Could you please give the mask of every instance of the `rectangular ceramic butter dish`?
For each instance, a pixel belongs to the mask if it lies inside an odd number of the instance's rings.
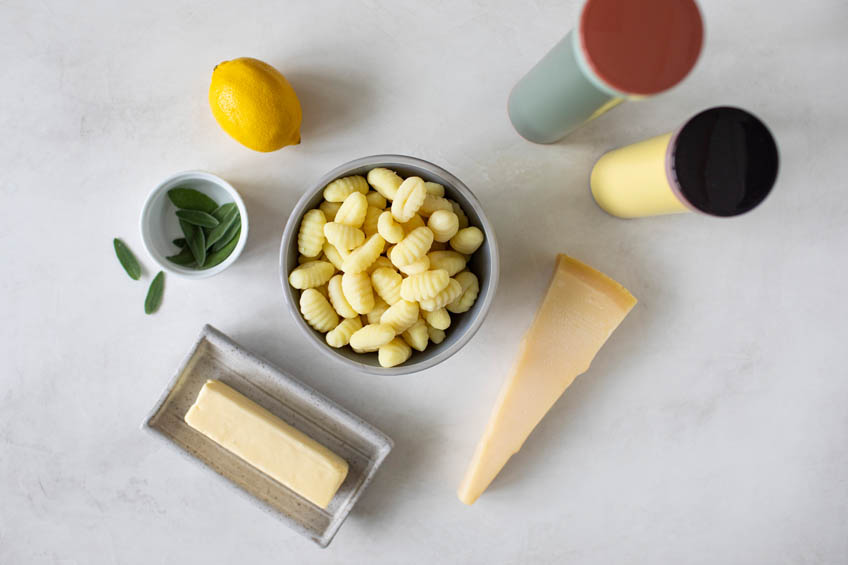
[[[195,461],[199,461],[235,486],[239,492],[251,494],[265,510],[273,512],[291,527],[323,547],[328,545],[360,496],[393,446],[392,440],[374,427],[269,363],[244,349],[219,331],[207,325],[156,405],[144,423],[143,428],[166,440]],[[221,381],[343,458],[349,465],[348,474],[325,510],[320,508],[189,426],[183,419],[206,381],[211,379]]]

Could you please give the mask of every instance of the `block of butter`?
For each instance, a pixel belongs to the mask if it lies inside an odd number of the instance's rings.
[[[185,415],[184,420],[188,425],[274,479],[321,508],[326,508],[348,474],[348,463],[327,448],[288,424],[267,410],[225,384],[216,380],[207,380],[201,389],[196,400]]]
[[[559,254],[551,283],[533,322],[520,345],[517,361],[497,400],[488,425],[478,445],[458,491],[459,500],[471,505],[489,485],[514,453],[518,451],[535,427],[575,378],[586,371],[599,350],[636,303],[636,299],[620,284],[596,270],[568,256]]]

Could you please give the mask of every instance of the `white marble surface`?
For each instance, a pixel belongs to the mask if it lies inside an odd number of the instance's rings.
[[[0,313],[0,563],[273,563],[372,564],[425,563],[843,563],[848,561],[848,417],[846,262],[848,203],[844,182],[848,120],[845,102],[848,10],[842,1],[704,0],[708,35],[702,60],[685,84],[660,98],[617,108],[558,146],[532,146],[513,133],[504,110],[511,84],[571,26],[578,8],[576,0],[524,2],[273,2],[83,2],[7,0],[0,3]],[[276,266],[278,244],[289,210],[309,182],[343,161],[378,152],[400,152],[432,160],[457,174],[479,195],[498,231],[505,270],[489,321],[469,346],[449,362],[424,373],[392,380],[339,372],[331,362],[317,359],[283,308]],[[320,551],[139,430],[139,425],[202,326],[209,322],[392,434],[397,447],[329,549]],[[671,129],[699,109],[722,103],[739,105],[760,114],[777,135],[783,160],[778,187],[765,204],[745,217],[729,220],[685,216],[620,222],[597,209],[586,191],[590,164],[607,149]],[[569,390],[477,504],[468,508],[453,494],[551,271],[555,252],[574,254],[624,283],[641,300],[589,370]],[[141,308],[152,265],[142,249],[136,221],[144,196],[161,178],[187,168],[206,168],[232,181],[245,197],[252,225],[247,249],[233,269],[205,282],[169,279],[161,313],[147,318]],[[214,123],[205,100],[210,73],[218,61],[245,55],[266,59],[289,75],[305,106],[304,144],[272,154],[256,154],[231,141]],[[121,271],[110,248],[113,236],[123,237],[148,267],[146,282],[131,282]]]

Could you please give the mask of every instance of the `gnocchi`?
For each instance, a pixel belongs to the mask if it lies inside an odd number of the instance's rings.
[[[367,271],[369,274],[373,274],[374,271],[379,268],[389,268],[394,270],[394,267],[390,260],[385,256],[381,256],[377,258],[373,264],[369,267]]]
[[[408,360],[411,355],[412,350],[403,339],[396,337],[389,342],[378,349],[378,361],[382,368],[390,368],[401,364]]]
[[[465,269],[467,261],[464,255],[451,250],[449,251],[431,251],[427,256],[429,259],[431,268],[436,269],[445,269],[451,277]]]
[[[358,314],[367,314],[372,310],[375,304],[371,282],[367,274],[362,272],[355,273],[343,273],[341,281],[342,291],[345,299]]]
[[[405,266],[397,267],[400,272],[408,276],[425,272],[425,271],[429,270],[430,266],[429,258],[425,255],[415,262]]]
[[[301,313],[309,325],[319,332],[328,332],[336,327],[339,321],[336,313],[328,301],[318,290],[312,289],[305,289],[301,295],[300,300],[300,305]]]
[[[444,197],[445,191],[444,186],[438,183],[434,182],[429,182],[425,182],[425,188],[428,194],[440,197]]]
[[[374,324],[379,323],[383,313],[390,307],[379,295],[375,299],[375,307],[365,316],[367,324]]]
[[[449,284],[436,296],[432,298],[420,301],[420,308],[425,311],[429,312],[443,308],[458,298],[462,293],[462,285],[455,279],[450,279]]]
[[[382,237],[378,234],[374,234],[362,245],[349,253],[343,262],[341,270],[347,273],[359,273],[367,270],[371,265],[382,253],[385,243]]]
[[[459,222],[459,228],[463,229],[469,226],[469,221],[467,216],[464,212],[460,205],[456,202],[452,200],[448,199],[448,201],[451,205],[454,213],[457,215]]]
[[[400,242],[405,237],[405,232],[402,225],[396,222],[391,212],[389,211],[385,211],[380,214],[378,220],[377,229],[379,234],[389,243],[396,244]]]
[[[392,326],[396,335],[402,333],[411,327],[419,318],[419,306],[417,302],[404,300],[400,300],[386,310],[382,315],[380,319],[380,323]]]
[[[401,223],[404,230],[404,234],[407,235],[415,229],[426,225],[423,219],[419,214],[415,214],[408,222]]]
[[[443,210],[436,210],[428,219],[427,225],[434,234],[434,241],[441,243],[447,242],[459,231],[459,223],[458,218],[453,211]]]
[[[468,268],[469,256],[479,249],[485,239],[483,232],[470,224],[459,203],[446,197],[446,186],[414,176],[404,179],[391,169],[375,168],[363,176],[353,175],[331,181],[323,190],[324,200],[314,209],[304,213],[297,234],[298,259],[288,278],[292,287],[301,291],[299,302],[300,312],[307,324],[324,335],[327,345],[334,348],[351,347],[355,353],[375,353],[381,367],[392,367],[405,363],[415,351],[425,351],[429,343],[438,344],[445,340],[454,316],[462,315],[474,306],[480,291],[480,281]]]
[[[468,311],[473,305],[476,300],[479,293],[479,282],[476,275],[468,271],[464,271],[456,276],[455,280],[460,283],[462,290],[461,294],[453,301],[446,306],[447,310],[453,313],[458,314]]]
[[[368,206],[362,227],[364,233],[366,238],[378,232],[378,222],[379,218],[383,212],[383,209],[371,206]]]
[[[379,209],[380,211],[384,210],[387,206],[387,199],[383,195],[375,191],[371,191],[365,196],[369,206]]]
[[[390,259],[397,267],[408,265],[418,260],[428,252],[433,241],[433,232],[428,228],[424,226],[415,229],[399,242],[392,251]]]
[[[351,336],[349,342],[354,351],[359,353],[376,351],[382,346],[388,343],[395,338],[395,333],[392,327],[387,324],[369,324],[354,332]]]
[[[372,286],[377,293],[387,304],[392,305],[401,300],[401,296],[402,276],[393,269],[389,268],[381,268],[374,271],[371,275]]]
[[[300,255],[298,258],[298,264],[301,265],[310,262],[320,260],[321,258],[320,256],[316,257],[308,257],[304,255]]]
[[[480,246],[484,240],[484,236],[481,230],[476,227],[472,226],[459,230],[450,240],[450,244],[453,249],[460,253],[467,255],[473,254]]]
[[[328,289],[329,301],[338,315],[346,319],[359,317],[359,313],[352,307],[344,295],[342,287],[342,275],[335,275],[330,280],[328,284]]]
[[[445,339],[446,335],[445,331],[438,329],[428,325],[427,328],[428,332],[428,336],[431,342],[437,345],[441,343]]]
[[[301,254],[308,257],[315,257],[321,253],[321,249],[325,241],[324,228],[326,221],[324,213],[320,210],[313,209],[307,212],[302,219],[298,234],[298,249]]]
[[[329,222],[324,225],[324,235],[329,242],[341,251],[349,251],[359,246],[364,242],[365,236],[362,230],[348,225],[334,222]]]
[[[395,172],[385,168],[376,168],[369,171],[367,178],[367,182],[381,195],[389,201],[394,200],[396,194],[404,179],[399,176]]]
[[[329,242],[325,242],[323,248],[323,253],[326,257],[328,261],[330,261],[337,270],[341,270],[344,260],[347,256],[349,252],[342,252]]]
[[[314,288],[319,292],[326,298],[329,300],[329,293],[328,284],[330,283],[325,283],[325,284]]]
[[[365,178],[358,175],[338,179],[333,181],[326,186],[323,193],[324,199],[329,202],[343,202],[352,192],[359,192],[365,195],[369,190],[369,186]]]
[[[368,208],[368,204],[365,196],[359,192],[353,192],[345,199],[335,215],[334,222],[351,226],[357,228],[361,228],[365,219],[366,213]]]
[[[421,216],[429,216],[438,210],[452,211],[452,205],[444,198],[430,194],[426,194],[424,200],[418,210]]]
[[[391,210],[392,214],[398,222],[407,222],[413,217],[422,205],[427,195],[423,180],[419,177],[408,177],[400,186],[397,191],[393,200]]]
[[[311,288],[318,287],[329,281],[332,276],[335,269],[331,263],[323,261],[310,261],[299,266],[292,271],[289,277],[289,282],[293,287],[301,290]]]
[[[324,214],[326,218],[326,221],[334,221],[336,215],[338,211],[341,206],[341,202],[331,202],[325,201],[318,207]]]
[[[430,270],[422,273],[411,275],[402,281],[401,288],[401,296],[404,300],[417,302],[423,300],[433,298],[449,285],[450,278],[446,270]]]
[[[451,320],[450,316],[447,310],[443,308],[428,312],[424,312],[424,318],[428,325],[436,329],[444,331],[450,326]]]
[[[333,329],[327,333],[325,338],[329,346],[336,348],[341,348],[348,344],[352,335],[363,326],[359,317],[346,319],[341,322]]]
[[[405,331],[402,335],[403,340],[412,348],[418,351],[423,352],[427,347],[429,339],[429,335],[425,321],[419,318],[414,324]]]

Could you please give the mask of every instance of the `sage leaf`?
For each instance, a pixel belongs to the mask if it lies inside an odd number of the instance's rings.
[[[179,223],[184,234],[189,248],[198,266],[202,266],[204,264],[206,257],[205,235],[202,229],[180,218]]]
[[[241,224],[239,215],[233,223],[228,231],[212,246],[211,251],[215,252],[219,251],[229,244],[236,236],[240,231]],[[235,241],[238,241],[237,237]]]
[[[207,235],[206,240],[206,245],[208,249],[210,247],[222,238],[240,215],[238,209],[234,207],[228,210],[225,215],[220,221],[218,225],[213,228]]]
[[[174,245],[180,248],[186,248],[187,246],[187,242],[185,238],[183,237],[184,238],[179,238],[172,240],[173,245]]]
[[[211,213],[214,217],[220,221],[224,220],[223,219],[231,209],[237,209],[237,205],[233,202],[229,202],[219,206],[216,210]]]
[[[148,290],[144,305],[145,313],[149,315],[157,311],[161,303],[164,290],[164,271],[159,271],[152,281]]]
[[[200,211],[207,213],[211,213],[217,209],[218,205],[214,200],[205,194],[196,190],[188,188],[175,188],[168,191],[168,196],[172,203],[180,209]]]
[[[233,251],[238,241],[240,234],[240,229],[239,229],[229,243],[218,251],[213,251],[208,257],[205,264],[200,268],[205,269],[211,268],[219,264],[228,258]]]
[[[166,257],[166,259],[175,264],[186,267],[196,267],[196,263],[193,255],[188,247],[183,247],[179,254]]]
[[[213,228],[219,225],[219,221],[215,217],[208,213],[195,210],[178,210],[176,213],[180,219],[195,225],[209,228]]]
[[[126,272],[132,280],[138,280],[141,275],[141,268],[135,256],[122,240],[115,238],[113,241],[114,248],[119,261]]]

